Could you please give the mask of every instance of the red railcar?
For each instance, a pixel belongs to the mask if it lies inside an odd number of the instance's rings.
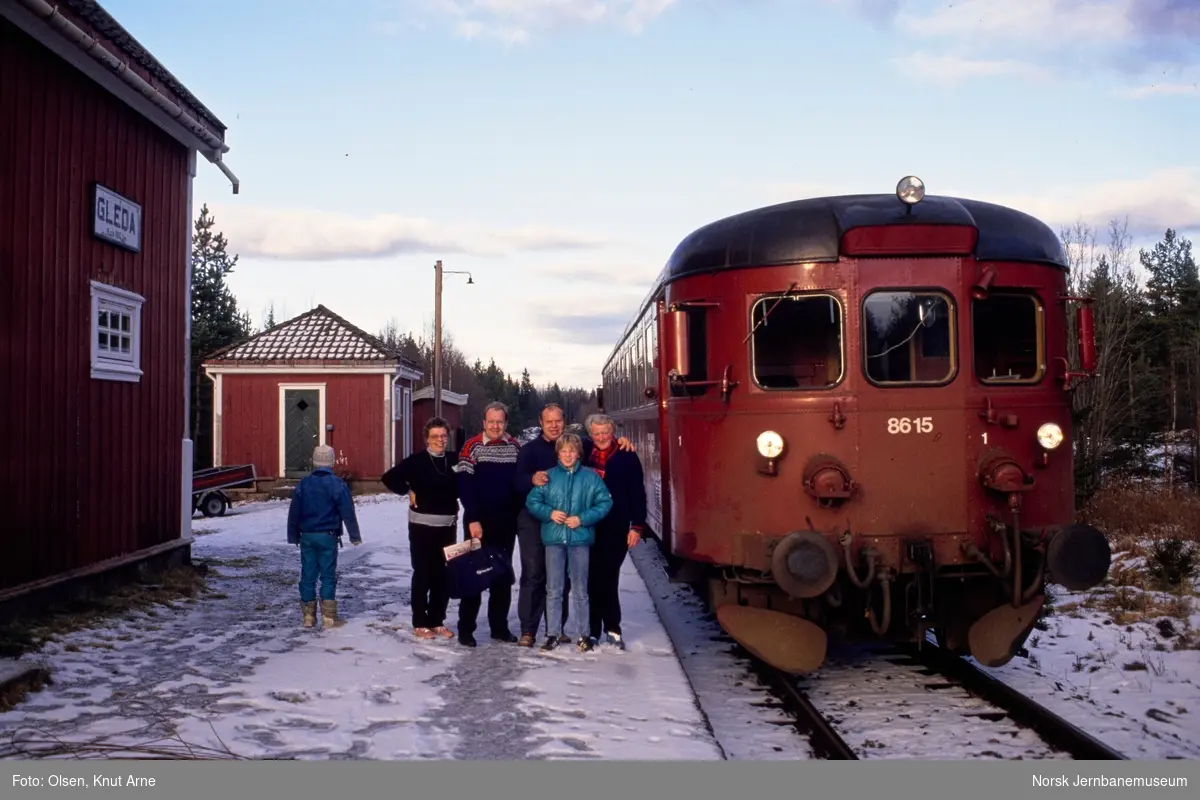
[[[978,201],[924,195],[923,183],[910,176],[890,195],[843,196],[796,201],[736,215],[694,231],[676,249],[604,368],[602,402],[622,432],[637,442],[646,470],[650,525],[677,566],[677,579],[705,584],[722,627],[748,649],[779,667],[798,672],[814,669],[824,661],[828,634],[918,640],[932,629],[943,645],[993,666],[1006,663],[1026,639],[1043,605],[1047,580],[1080,590],[1103,581],[1112,559],[1105,535],[1075,522],[1069,390],[1095,368],[1089,304],[1066,295],[1067,263],[1062,245],[1050,227],[1022,212]],[[1072,304],[1081,334],[1074,349],[1067,333]]]

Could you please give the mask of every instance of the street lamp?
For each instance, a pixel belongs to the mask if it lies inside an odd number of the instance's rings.
[[[468,278],[467,284],[473,284],[473,278],[470,272],[464,271],[448,271],[443,269],[442,261],[438,260],[435,265],[435,309],[434,373],[433,380],[434,416],[442,417],[442,402],[441,398],[442,386],[442,291],[444,274],[466,274]]]

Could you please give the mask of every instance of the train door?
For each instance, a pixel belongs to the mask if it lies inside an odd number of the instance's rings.
[[[863,381],[858,414],[863,451],[861,465],[863,501],[857,521],[861,534],[890,536],[876,545],[893,551],[883,554],[886,563],[899,564],[913,557],[901,541],[907,538],[919,541],[927,534],[966,534],[966,493],[962,484],[945,480],[966,470],[964,433],[968,427],[959,372],[960,343],[970,335],[957,298],[958,259],[860,259],[858,263],[860,330],[858,353]],[[947,552],[942,559],[933,554],[935,561],[958,560],[960,554]],[[942,539],[951,550],[958,544],[951,539]]]

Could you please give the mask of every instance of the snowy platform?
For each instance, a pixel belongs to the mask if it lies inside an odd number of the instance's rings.
[[[346,626],[330,631],[301,629],[297,587],[300,554],[285,540],[286,501],[239,504],[227,517],[194,521],[194,558],[211,566],[208,595],[108,618],[85,629],[61,635],[21,662],[50,670],[55,682],[0,716],[0,759],[56,754],[70,758],[149,754],[187,757],[519,760],[523,759],[786,760],[812,757],[807,741],[791,726],[689,591],[666,581],[660,556],[643,543],[624,564],[621,588],[627,651],[604,645],[587,655],[568,647],[547,654],[489,640],[483,613],[476,650],[454,642],[418,640],[411,634],[406,499],[385,495],[355,498],[366,544],[341,550],[339,597]],[[1030,639],[1028,655],[992,673],[1132,758],[1200,758],[1200,652],[1192,644],[1200,619],[1193,609],[1171,627],[1160,618],[1118,625],[1080,595],[1059,594],[1056,611]],[[448,624],[457,629],[457,602],[451,602]],[[904,758],[903,742],[891,742],[889,752]],[[515,588],[509,623],[517,631]]]
[[[38,654],[55,668],[56,685],[0,717],[0,737],[19,743],[8,757],[37,751],[32,741],[64,740],[76,744],[76,752],[125,746],[136,756],[140,749],[168,747],[208,756],[266,758],[469,759],[719,759],[723,757],[634,564],[627,560],[622,578],[627,651],[605,645],[586,655],[569,646],[548,654],[490,640],[483,612],[476,649],[463,648],[454,640],[426,642],[411,635],[406,498],[377,496],[355,498],[365,545],[340,551],[338,596],[346,626],[329,631],[301,629],[298,592],[299,551],[285,542],[286,502],[239,505],[228,517],[195,521],[194,559],[210,564],[210,594],[169,608],[158,606],[57,638]],[[457,629],[457,602],[452,600],[447,624]],[[510,625],[517,631],[515,586]]]

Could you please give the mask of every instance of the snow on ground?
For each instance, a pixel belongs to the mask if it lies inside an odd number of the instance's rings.
[[[1052,587],[1055,610],[1042,621],[1026,643],[1027,657],[1017,657],[1002,668],[976,667],[1001,680],[1132,759],[1200,758],[1200,644],[1193,638],[1200,625],[1200,612],[1193,598],[1180,598],[1191,606],[1187,621],[1167,616],[1124,622],[1103,608],[1116,596],[1119,603],[1134,605],[1140,590],[1112,586],[1073,594],[1060,587]],[[1172,596],[1159,593],[1149,593],[1161,601]]]
[[[650,544],[637,547],[621,573],[627,652],[605,646],[587,655],[568,647],[548,654],[490,641],[483,610],[478,649],[418,640],[411,635],[405,498],[383,496],[355,498],[366,545],[341,550],[338,594],[346,626],[329,632],[299,628],[298,550],[285,541],[286,502],[236,505],[228,517],[194,522],[194,559],[211,564],[210,593],[187,601],[135,611],[57,638],[37,653],[56,683],[0,716],[0,754],[21,757],[9,742],[52,738],[82,747],[82,756],[108,745],[135,755],[149,746],[263,758],[466,759],[804,759],[812,756],[807,740],[798,734],[688,588],[668,583],[661,555]],[[1054,608],[1027,643],[1028,654],[991,673],[1133,758],[1200,758],[1199,616],[1193,598],[1134,594],[1140,589],[1108,585],[1089,594],[1054,593]],[[1142,613],[1150,600],[1191,620]],[[448,625],[457,628],[457,602],[451,601]],[[1113,618],[1114,609],[1142,609],[1137,615]],[[509,620],[516,631],[516,586]]]
[[[606,645],[587,655],[566,647],[549,654],[492,641],[487,635],[486,611],[481,612],[478,649],[462,648],[455,640],[428,642],[412,637],[408,601],[410,574],[404,497],[378,496],[355,498],[365,545],[340,552],[338,597],[345,626],[328,632],[301,629],[297,586],[299,554],[285,539],[286,502],[238,504],[227,517],[195,521],[193,558],[211,564],[210,594],[174,606],[129,613],[88,629],[60,636],[37,654],[52,671],[54,684],[0,716],[0,742],[48,738],[139,750],[145,746],[206,748],[254,758],[468,759],[584,758],[621,759],[718,759],[723,757],[635,566],[628,560],[622,576],[627,652]],[[447,624],[456,629],[458,603],[452,600]],[[752,689],[744,690],[743,706],[760,698]],[[516,632],[516,587],[509,620]],[[743,757],[756,757],[753,748],[742,748]]]

